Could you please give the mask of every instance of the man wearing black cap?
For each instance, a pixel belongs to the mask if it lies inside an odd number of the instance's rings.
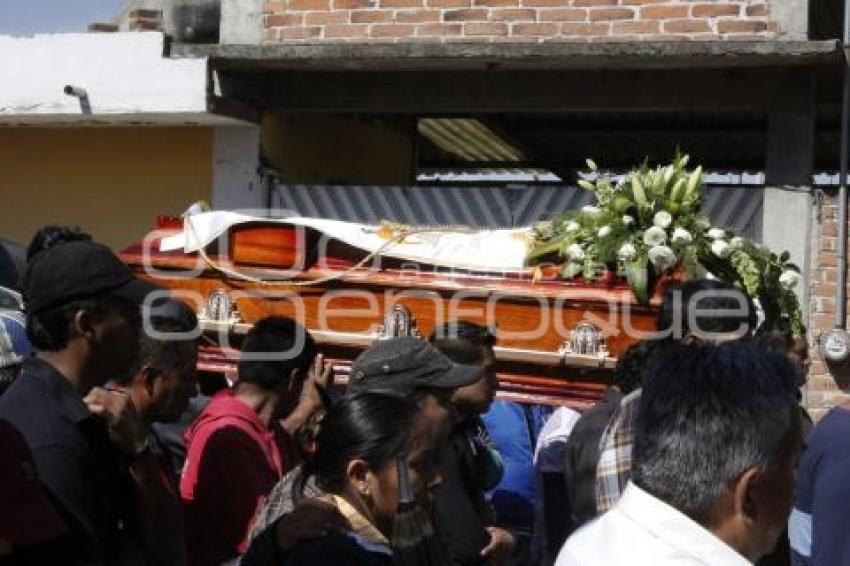
[[[38,473],[68,528],[62,563],[111,562],[135,557],[149,564],[170,562],[180,555],[180,549],[166,543],[168,536],[162,530],[173,524],[179,508],[150,450],[144,430],[127,394],[101,388],[107,382],[128,372],[136,354],[140,328],[140,303],[157,287],[135,278],[130,270],[105,246],[88,240],[60,244],[37,255],[28,265],[24,280],[28,337],[37,354],[25,361],[19,377],[0,399],[0,417],[14,425],[24,436],[33,456]]]
[[[480,366],[455,363],[430,344],[417,338],[409,337],[401,337],[377,342],[353,361],[346,393],[371,391],[399,394],[413,398],[418,404],[439,438],[438,445],[444,444],[457,419],[451,399],[457,389],[478,382],[484,369]],[[263,539],[275,538],[273,530],[268,527],[293,510],[297,501],[293,497],[293,488],[299,475],[300,467],[288,473],[274,488],[255,518],[251,536],[255,538],[263,534]],[[307,478],[301,487],[303,497],[313,497],[321,494],[313,478]],[[286,529],[280,528],[277,537],[282,544],[292,543]],[[259,540],[256,548],[252,548],[252,552],[264,552],[268,546],[268,540]]]

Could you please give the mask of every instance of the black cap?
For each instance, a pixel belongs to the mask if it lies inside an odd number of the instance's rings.
[[[418,389],[427,388],[441,388],[452,389],[472,384],[479,380],[483,372],[483,367],[476,365],[456,364],[428,342],[413,337],[399,337],[378,342],[355,359],[352,365],[348,391],[390,391],[408,394]]]
[[[131,270],[105,245],[90,241],[75,241],[60,244],[36,255],[28,264],[24,280],[24,295],[27,313],[36,313],[74,301],[110,294],[122,297],[139,304],[143,302],[148,293],[162,289],[158,286],[136,278]]]

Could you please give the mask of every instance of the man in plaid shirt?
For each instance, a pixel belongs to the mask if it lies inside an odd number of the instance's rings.
[[[663,347],[664,343],[680,341],[687,343],[709,342],[714,344],[751,337],[756,325],[756,311],[749,298],[741,291],[728,283],[703,279],[667,286],[657,324],[659,345]],[[600,454],[596,474],[596,491],[597,511],[600,515],[613,507],[620,498],[631,476],[632,462],[632,450],[642,390],[638,389],[622,399],[600,440]]]

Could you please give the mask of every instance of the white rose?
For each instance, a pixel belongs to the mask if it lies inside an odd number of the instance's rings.
[[[659,245],[651,248],[648,252],[648,256],[651,262],[657,267],[662,270],[673,266],[675,262],[676,258],[675,254],[672,249],[664,245]]]
[[[618,253],[618,258],[625,261],[629,261],[635,258],[637,254],[636,247],[631,243],[625,243],[619,248]]]
[[[724,258],[728,255],[729,249],[729,244],[725,241],[721,239],[718,239],[711,243],[711,250],[716,256],[720,258]]]
[[[622,218],[622,223],[627,226],[634,224],[635,220],[632,216],[628,215],[623,215]]]
[[[671,241],[676,244],[687,244],[692,242],[692,237],[690,232],[680,227],[674,229],[672,236]]]
[[[600,209],[595,206],[587,205],[583,207],[582,208],[582,212],[589,215],[594,216],[598,215],[600,213]]]
[[[672,221],[672,217],[670,213],[665,211],[658,211],[654,216],[653,221],[654,225],[659,227],[665,229],[671,225]]]
[[[606,225],[607,226],[604,226],[600,227],[597,233],[598,237],[603,238],[607,236],[611,233],[611,227]]]
[[[788,289],[792,289],[796,287],[799,282],[800,278],[800,274],[793,270],[786,270],[781,274],[779,278],[779,282]]]
[[[580,225],[573,221],[571,221],[567,223],[565,228],[567,232],[573,232],[577,231],[580,227]]]
[[[583,248],[578,244],[571,244],[566,251],[568,257],[572,260],[576,261],[580,261],[585,258],[585,254]]]
[[[664,229],[656,226],[652,226],[645,231],[643,238],[645,244],[649,246],[656,246],[666,243],[667,235]]]
[[[708,237],[715,240],[722,239],[726,237],[726,231],[722,229],[718,228],[711,228],[707,233]]]

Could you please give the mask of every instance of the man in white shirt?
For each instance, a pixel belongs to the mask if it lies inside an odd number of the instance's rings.
[[[794,394],[796,379],[794,371],[786,359],[748,344],[735,343],[721,346],[694,346],[672,345],[652,362],[645,380],[635,441],[632,479],[618,504],[603,516],[574,534],[562,548],[555,566],[748,566],[773,549],[791,511],[794,483],[794,464],[801,447],[801,424]]]

